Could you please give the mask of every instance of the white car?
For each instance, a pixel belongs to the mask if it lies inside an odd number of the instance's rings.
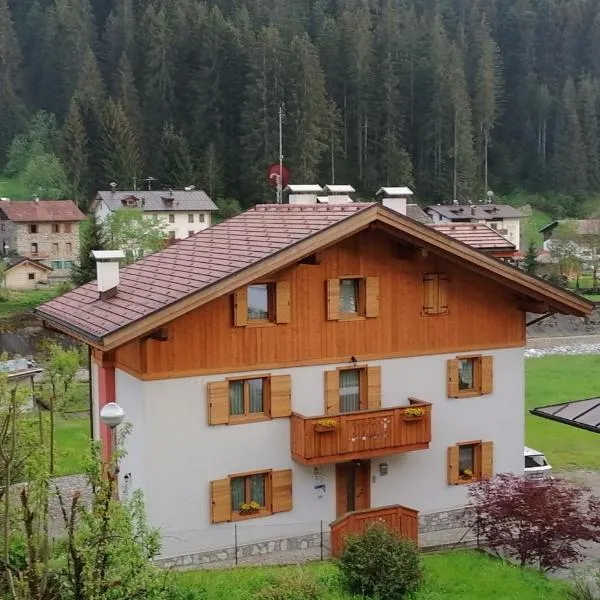
[[[548,462],[544,454],[536,450],[524,446],[524,474],[526,478],[533,479],[539,479],[552,478],[552,467]]]

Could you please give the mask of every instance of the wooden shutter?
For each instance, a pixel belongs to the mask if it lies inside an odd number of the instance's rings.
[[[215,480],[210,482],[211,492],[211,522],[214,523],[226,522],[231,520],[231,502],[230,479],[223,479],[221,480]]]
[[[336,414],[340,412],[339,380],[339,372],[335,369],[334,371],[325,371],[325,414]]]
[[[288,470],[273,471],[271,475],[272,495],[272,513],[284,512],[292,510],[293,501],[292,496],[292,469],[286,469]]]
[[[428,274],[423,277],[423,314],[437,314],[437,274]]]
[[[481,479],[488,479],[492,478],[494,474],[493,459],[493,449],[494,445],[493,442],[481,442]]]
[[[458,484],[459,480],[459,447],[455,445],[448,448],[447,462],[448,462],[447,468],[448,470],[448,484],[453,485]]]
[[[379,317],[379,277],[367,277],[365,281],[365,316],[369,318]]]
[[[207,387],[208,393],[209,421],[209,425],[213,425],[228,424],[230,413],[229,410],[229,385],[227,381],[209,382]]]
[[[377,409],[381,408],[381,367],[367,367],[367,409]]]
[[[291,375],[281,375],[279,376],[272,376],[270,379],[270,416],[273,418],[278,418],[289,417],[291,413]]]
[[[449,283],[448,278],[446,274],[438,274],[437,277],[437,314],[448,314],[448,291]]]
[[[329,279],[327,282],[327,320],[339,320],[340,316],[340,283],[339,279]]]
[[[493,391],[493,356],[482,356],[481,359],[481,394],[491,394]]]
[[[275,296],[276,294],[276,322],[280,324],[289,323],[291,319],[290,285],[289,281],[278,281],[276,284]]]
[[[247,299],[247,289],[245,287],[234,292],[234,325],[237,327],[246,326],[248,318]]]
[[[451,398],[455,398],[459,396],[459,361],[456,359],[451,359],[447,361],[447,395]]]

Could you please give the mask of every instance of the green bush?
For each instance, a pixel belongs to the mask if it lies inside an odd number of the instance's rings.
[[[321,597],[317,580],[314,575],[305,570],[299,568],[291,572],[287,572],[275,578],[265,587],[255,594],[255,600],[317,600]]]
[[[413,542],[400,536],[382,524],[372,525],[363,535],[348,536],[344,549],[339,559],[339,566],[344,586],[350,591],[380,600],[399,600],[417,589],[422,581],[422,570],[419,550]]]

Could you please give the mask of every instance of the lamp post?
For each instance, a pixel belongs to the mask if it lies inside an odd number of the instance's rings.
[[[109,460],[113,460],[113,452],[115,451],[117,444],[116,428],[123,422],[125,416],[125,412],[121,406],[115,402],[110,402],[103,406],[100,412],[100,418],[103,424],[110,428],[110,453]],[[114,482],[113,495],[115,499],[118,497],[117,486],[117,478],[119,470],[116,460],[113,466],[113,472],[109,474],[114,478]]]

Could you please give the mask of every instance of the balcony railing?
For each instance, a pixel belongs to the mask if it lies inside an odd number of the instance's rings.
[[[333,557],[339,556],[342,552],[345,539],[348,535],[363,534],[369,526],[376,523],[382,523],[388,528],[397,532],[402,536],[412,540],[416,543],[418,542],[418,511],[399,505],[392,505],[378,508],[368,509],[347,513],[330,524],[331,534],[331,552]]]
[[[427,449],[431,440],[431,404],[411,399],[409,405],[387,408],[313,417],[307,417],[293,412],[291,419],[291,451],[293,459],[300,463],[308,465],[334,463],[418,450]],[[409,415],[405,409],[418,408],[422,409],[422,415]],[[324,420],[329,427],[320,425]]]

